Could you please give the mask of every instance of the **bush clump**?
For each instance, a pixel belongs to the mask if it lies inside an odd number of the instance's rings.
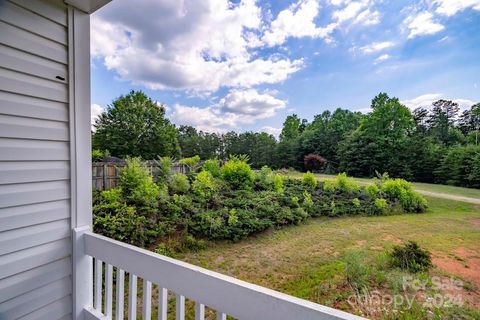
[[[158,186],[153,181],[153,179],[146,167],[141,162],[140,158],[131,158],[126,160],[126,165],[121,173],[119,181],[120,187],[127,203],[145,209],[155,209],[160,190]]]
[[[204,199],[210,199],[214,194],[217,189],[217,185],[213,176],[209,171],[201,171],[196,177],[192,184],[192,191],[199,196]]]
[[[347,193],[354,193],[360,191],[360,187],[358,183],[352,178],[348,177],[345,173],[339,173],[333,181],[329,180],[325,181],[323,187],[324,191],[331,192],[335,191]]]
[[[163,184],[168,182],[169,181],[172,174],[172,168],[174,160],[172,158],[168,157],[160,157],[155,161],[156,163],[156,172],[154,173],[157,178],[157,183],[159,184]]]
[[[303,174],[302,179],[302,180],[304,184],[312,189],[316,188],[318,181],[315,176],[314,174],[309,171]]]
[[[431,256],[430,252],[421,248],[415,241],[409,241],[405,244],[400,246],[395,246],[390,254],[392,266],[397,267],[401,269],[407,270],[414,273],[421,271],[425,271],[432,266]]]
[[[256,175],[249,165],[247,157],[234,156],[220,168],[219,160],[206,160],[200,172],[190,172],[188,176],[184,174],[171,174],[171,158],[159,158],[158,178],[156,185],[147,169],[138,158],[128,159],[126,167],[122,170],[118,188],[94,193],[94,225],[95,231],[125,242],[146,247],[160,238],[170,242],[166,246],[158,245],[158,251],[168,255],[171,248],[175,253],[184,250],[196,250],[202,247],[202,239],[226,239],[236,241],[269,228],[278,228],[283,226],[301,223],[310,217],[321,216],[335,217],[345,215],[382,215],[392,212],[421,212],[426,206],[425,200],[415,193],[407,182],[402,180],[390,180],[385,174],[380,180],[368,187],[361,187],[352,179],[343,174],[338,175],[335,179],[326,181],[319,187],[315,175],[309,172],[305,173],[301,179],[284,178],[265,165]],[[189,164],[195,165],[194,158]]]
[[[189,191],[190,189],[190,185],[188,177],[184,174],[180,173],[179,173],[172,175],[172,176],[169,182],[169,189],[173,192],[171,193],[179,194],[183,194]]]
[[[138,158],[127,159],[127,164],[120,174],[119,187],[108,190],[94,193],[93,220],[94,231],[118,240],[139,246],[143,246],[151,242],[158,236],[164,233],[163,225],[158,218],[158,201],[161,196],[162,188],[155,184],[147,169],[143,166]]]
[[[247,190],[251,189],[255,178],[254,172],[246,161],[245,157],[240,157],[232,156],[229,161],[224,164],[221,170],[223,180],[229,184],[233,189],[243,189]]]
[[[205,161],[202,167],[202,170],[205,171],[209,172],[212,176],[216,178],[220,178],[221,176],[221,170],[220,161],[217,159],[209,159]]]
[[[389,200],[398,202],[406,212],[425,212],[428,205],[426,199],[413,190],[411,183],[408,182],[402,179],[387,179],[381,183],[381,190]]]
[[[282,193],[284,190],[283,178],[279,175],[275,173],[267,166],[263,166],[260,171],[256,174],[256,178],[255,182],[258,189],[265,190],[276,191],[274,192]]]

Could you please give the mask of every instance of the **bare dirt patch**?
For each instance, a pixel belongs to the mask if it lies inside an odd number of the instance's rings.
[[[475,306],[476,308],[480,308],[480,258],[476,252],[465,249],[465,248],[460,247],[455,250],[453,255],[447,256],[434,256],[432,260],[433,264],[440,269],[448,273],[458,277],[468,282],[468,285],[466,285],[456,294],[461,294],[464,301],[471,305]],[[444,292],[447,294],[452,294],[452,292]]]
[[[480,218],[474,218],[476,219],[472,219],[470,220],[471,224],[479,229],[480,229]]]
[[[385,234],[387,235],[382,236],[381,240],[384,241],[392,242],[396,244],[401,244],[402,242],[402,240],[390,234]]]

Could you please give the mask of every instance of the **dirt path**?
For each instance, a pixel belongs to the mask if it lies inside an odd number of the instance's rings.
[[[414,188],[416,191],[424,195],[434,197],[442,198],[452,200],[461,201],[470,203],[475,204],[479,204],[480,206],[480,199],[476,198],[461,196],[450,194],[437,192],[433,192]]]

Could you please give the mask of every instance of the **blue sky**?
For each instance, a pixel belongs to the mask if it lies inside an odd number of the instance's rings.
[[[398,97],[409,107],[428,106],[437,98],[455,99],[464,109],[480,99],[480,0],[385,1],[381,0],[307,0],[293,1],[163,0],[115,0],[92,16],[92,112],[94,116],[118,96],[127,93],[132,89],[144,91],[155,100],[166,105],[169,117],[174,123],[192,125],[202,130],[222,132],[227,131],[265,130],[277,135],[286,116],[293,113],[308,119],[325,110],[339,107],[366,112],[373,96],[382,91]]]

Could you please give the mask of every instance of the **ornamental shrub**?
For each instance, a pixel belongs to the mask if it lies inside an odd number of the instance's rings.
[[[211,175],[216,178],[220,178],[221,176],[221,168],[220,163],[218,159],[209,159],[205,161],[202,167],[202,170],[205,171],[210,172]]]
[[[339,191],[344,192],[350,193],[357,192],[361,189],[359,185],[353,178],[349,177],[347,177],[346,173],[341,173],[339,174],[338,174],[335,180],[335,189]]]
[[[275,173],[267,166],[263,166],[260,171],[256,174],[256,178],[255,182],[257,187],[262,190],[274,191],[278,193],[282,193],[284,191],[284,187],[283,178],[279,175]]]
[[[307,170],[317,171],[321,169],[327,162],[327,160],[321,156],[317,154],[309,154],[304,156],[304,165]]]
[[[156,170],[154,173],[157,178],[157,183],[159,184],[163,184],[168,182],[172,174],[172,166],[174,161],[172,158],[168,157],[160,157],[155,161],[156,163]]]
[[[143,246],[148,243],[151,243],[154,237],[161,233],[160,228],[152,229],[148,229],[149,224],[146,216],[137,214],[135,206],[128,206],[123,198],[122,189],[119,187],[108,190],[94,193],[93,220],[93,225],[94,231],[109,237],[138,246]]]
[[[323,190],[327,192],[331,192],[335,191],[335,182],[330,180],[326,180],[323,184]]]
[[[376,209],[376,213],[380,215],[382,215],[386,213],[387,208],[388,204],[386,200],[382,198],[378,198],[374,200],[374,204]]]
[[[427,201],[420,195],[413,190],[411,183],[408,182],[402,179],[390,179],[382,182],[381,190],[390,201],[397,202],[400,204],[404,211],[409,212],[425,212],[427,208]]]
[[[425,271],[432,266],[431,256],[430,252],[421,248],[415,241],[409,241],[402,246],[395,246],[390,254],[392,266],[400,268],[415,273],[421,271]]]
[[[302,175],[302,180],[304,184],[305,185],[313,189],[317,186],[318,181],[315,176],[314,174],[309,171],[308,171]]]
[[[312,196],[309,192],[305,190],[303,193],[303,207],[308,214],[312,214],[314,210],[314,202],[312,198]]]
[[[216,183],[212,175],[209,171],[202,171],[196,176],[194,181],[192,184],[192,188],[193,192],[199,196],[204,199],[210,199],[214,194],[217,188],[217,187]]]
[[[181,159],[180,161],[179,159],[179,163],[186,165],[189,169],[190,172],[196,172],[199,168],[200,156],[196,155],[195,156]]]
[[[380,189],[376,183],[368,185],[365,188],[365,192],[368,196],[372,198],[376,198],[379,194],[380,193]]]
[[[121,172],[119,182],[123,197],[128,205],[135,206],[142,210],[153,210],[157,205],[160,189],[154,182],[147,168],[142,163],[140,158],[128,158],[126,161],[126,165]]]
[[[190,184],[188,178],[185,174],[178,173],[173,175],[172,176],[169,182],[169,188],[172,193],[177,194],[183,194],[187,192],[190,188]]]
[[[253,171],[248,163],[243,159],[239,157],[232,156],[229,161],[224,164],[221,171],[223,180],[229,184],[233,189],[243,189],[247,190],[252,188],[253,183],[255,179],[254,171]]]

